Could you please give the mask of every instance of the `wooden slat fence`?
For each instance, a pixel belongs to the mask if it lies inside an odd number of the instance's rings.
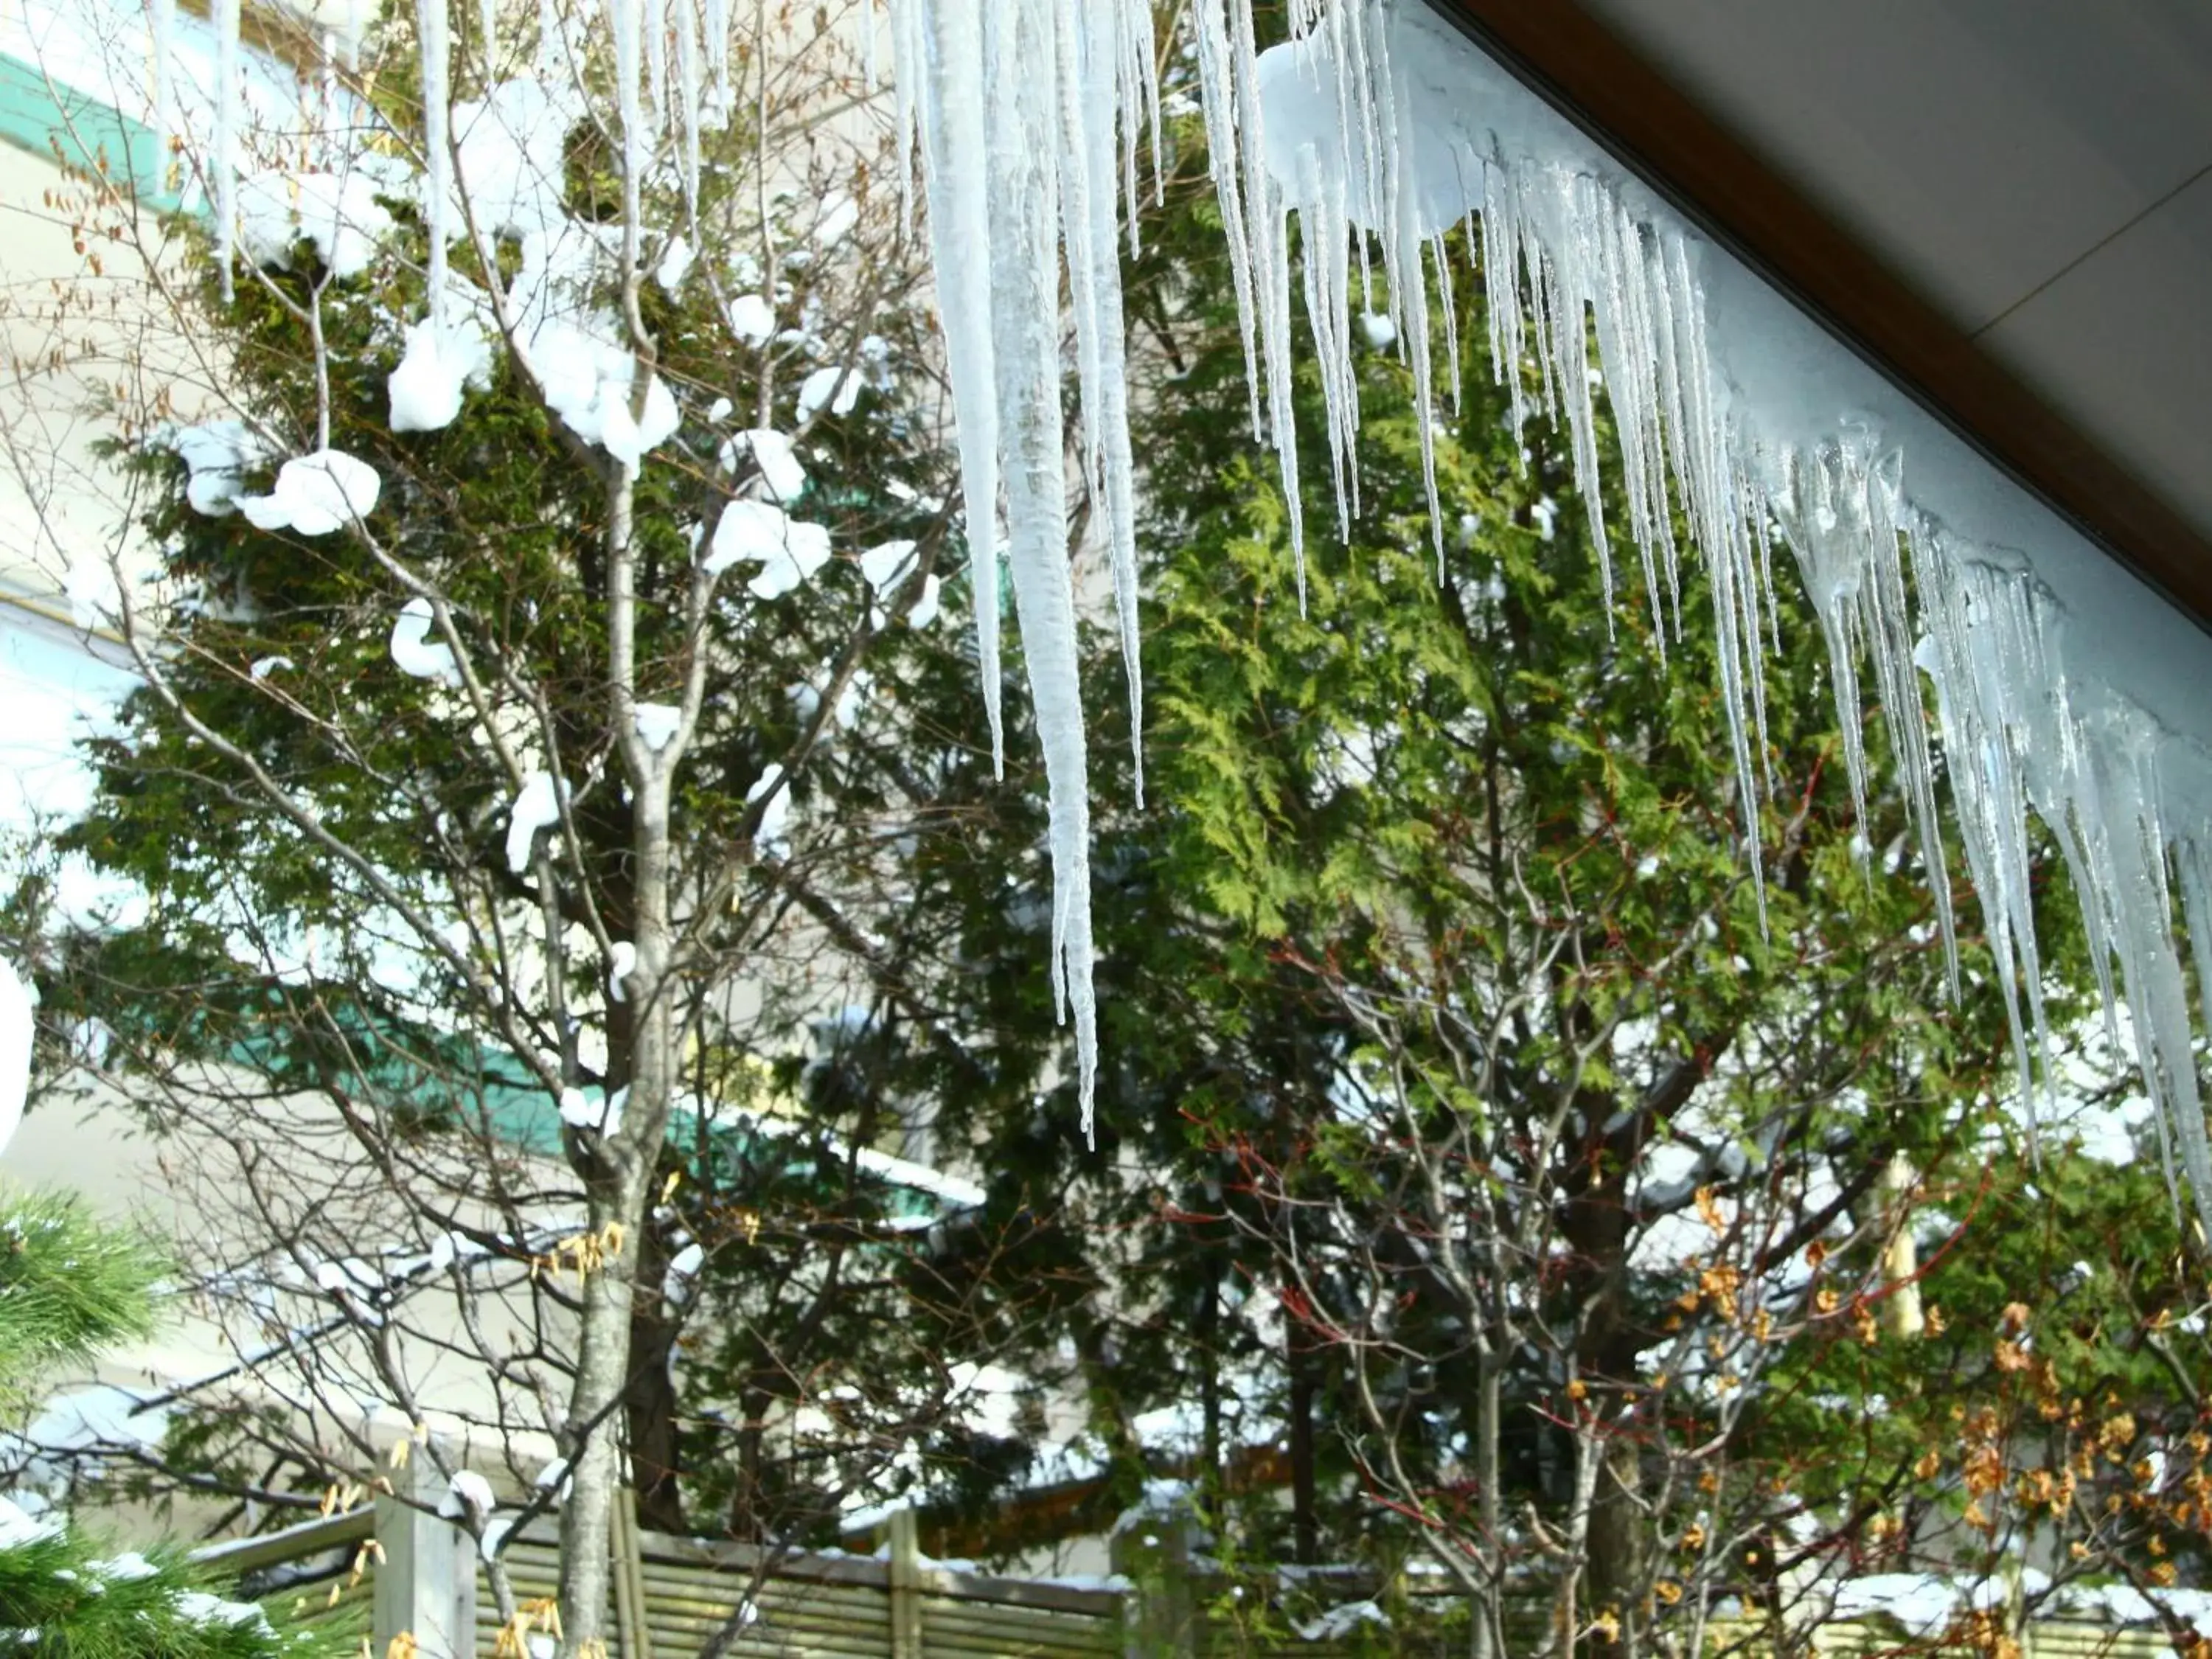
[[[724,1652],[738,1659],[1106,1659],[1163,1650],[1138,1638],[1144,1617],[1120,1592],[951,1570],[918,1555],[910,1517],[893,1529],[891,1559],[793,1553],[775,1556],[744,1544],[678,1538],[619,1527],[617,1579],[629,1586],[613,1598],[610,1659],[696,1659],[741,1607],[748,1612]],[[275,1621],[327,1631],[380,1658],[390,1633],[372,1628],[379,1510],[365,1509],[199,1552],[198,1562],[259,1601]],[[1324,1659],[1432,1650],[1418,1629],[1319,1642],[1243,1634],[1228,1620],[1202,1620],[1187,1652],[1209,1659],[1263,1654]],[[2025,1630],[2021,1659],[2166,1659],[2174,1651],[2160,1632],[2077,1620],[2032,1621]],[[1872,1659],[1922,1648],[1883,1620],[1826,1622],[1810,1633],[1817,1659]],[[554,1595],[558,1558],[551,1526],[541,1522],[507,1540],[504,1554],[517,1595],[526,1601]],[[422,1659],[509,1659],[531,1647],[523,1632],[506,1641],[489,1586],[478,1574],[473,1656],[424,1655]],[[1766,1648],[1759,1631],[1723,1622],[1708,1628],[1707,1653],[1762,1654]],[[1443,1601],[1416,1583],[1399,1604]]]
[[[893,1559],[790,1553],[772,1560],[751,1546],[639,1534],[638,1574],[642,1590],[644,1633],[618,1629],[613,1659],[691,1659],[744,1608],[744,1620],[726,1651],[732,1656],[845,1656],[860,1659],[1023,1656],[1024,1659],[1100,1659],[1120,1653],[1121,1597],[1115,1593],[945,1570],[900,1551]],[[508,1542],[504,1555],[518,1595],[531,1599],[553,1593],[557,1559],[550,1532],[534,1529]],[[487,1585],[477,1598],[478,1652],[489,1659],[500,1630]]]

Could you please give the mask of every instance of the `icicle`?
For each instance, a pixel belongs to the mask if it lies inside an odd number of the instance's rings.
[[[1047,767],[1054,895],[1051,965],[1056,1006],[1075,1028],[1082,1125],[1087,1143],[1095,1144],[1096,1009],[1092,983],[1087,768],[1073,594],[1068,565],[1060,392],[1055,62],[1053,0],[1000,0],[985,23],[986,97],[990,124],[991,306],[999,404],[1005,446],[1010,560],[1033,707]]]
[[[337,118],[339,49],[335,31],[325,29],[319,33],[316,82],[317,112],[313,139],[316,154],[311,166],[333,174],[342,171],[345,164]]]
[[[914,88],[921,132],[930,240],[955,407],[981,678],[997,775],[1004,770],[996,523],[1000,422],[992,328],[994,245],[983,103],[975,94],[987,73],[982,0],[897,0],[893,16],[900,84]]]
[[[1126,143],[1131,185],[1128,194],[1132,254],[1139,252],[1138,199],[1134,184],[1138,112],[1141,109],[1153,156],[1154,204],[1164,205],[1165,173],[1162,137],[1162,106],[1158,73],[1158,58],[1152,6],[1139,0],[1123,0],[1119,9],[1124,21],[1123,33],[1134,74],[1123,73],[1121,103],[1128,112]],[[1249,0],[1237,0],[1240,7],[1249,7]]]
[[[484,85],[491,85],[497,79],[496,47],[497,25],[496,0],[477,0],[477,48],[481,73]]]
[[[240,69],[239,59],[240,0],[214,0],[216,31],[214,155],[214,191],[216,222],[216,250],[222,298],[227,303],[234,298],[233,250],[236,227]]]
[[[1430,246],[1439,283],[1439,297],[1444,328],[1444,353],[1447,368],[1449,404],[1455,422],[1464,416],[1460,358],[1461,345],[1451,261],[1447,234],[1440,231],[1431,240]]]
[[[2212,860],[2203,840],[2192,837],[2177,848],[2187,928],[2191,939],[2200,1010],[2212,1009]],[[2192,1172],[2191,1177],[2199,1216],[2208,1238],[2212,1238],[2212,1174]],[[2185,1046],[2176,1062],[2194,1079],[2194,1059],[2187,1049],[2188,1031],[2185,1018],[2175,1033]]]
[[[1282,193],[1268,168],[1264,112],[1249,0],[1231,0],[1230,78],[1242,167],[1242,205],[1267,383],[1269,434],[1276,453],[1303,611],[1304,599],[1304,537],[1292,389],[1288,231]]]
[[[1121,46],[1111,8],[1088,7],[1079,25],[1072,9],[1056,5],[1061,136],[1060,182],[1070,292],[1076,326],[1087,482],[1103,501],[1130,712],[1134,798],[1139,808],[1144,802],[1139,598],[1135,530],[1133,451],[1129,429],[1125,336],[1115,230],[1115,60]]]
[[[672,0],[674,15],[678,106],[683,145],[683,175],[687,223],[696,232],[698,193],[702,164],[700,131],[702,67],[699,46],[696,0]]]
[[[1426,240],[1411,198],[1425,156],[1418,130],[1400,119],[1401,106],[1379,12],[1363,8],[1356,14],[1371,33],[1365,50],[1367,88],[1360,100],[1374,111],[1366,122],[1370,143],[1381,147],[1366,156],[1367,203],[1376,202],[1375,184],[1380,181],[1386,280],[1389,289],[1389,314],[1401,360],[1410,363],[1425,495],[1441,581],[1444,559],[1443,519],[1437,487],[1432,345],[1423,247]],[[1357,374],[1348,337],[1340,341],[1347,410],[1357,411]],[[1345,469],[1356,483],[1357,475],[1351,433],[1346,431]],[[1341,330],[1349,336],[1348,316]]]
[[[621,123],[623,216],[634,256],[635,238],[640,227],[641,184],[647,149],[645,117],[641,88],[643,13],[658,14],[659,0],[608,0],[609,17],[614,37],[617,105]],[[442,0],[425,0],[425,3],[442,3]]]
[[[427,282],[430,316],[434,329],[443,322],[446,300],[453,155],[447,131],[451,105],[450,52],[447,0],[418,0],[418,28],[424,120],[425,179],[425,223],[428,239]]]
[[[672,0],[632,0],[640,8],[644,34],[645,64],[648,82],[651,132],[656,135],[667,130],[671,111],[668,9]]]
[[[704,0],[704,42],[707,66],[717,108],[726,113],[730,106],[732,94],[729,81],[729,45],[731,27],[728,11],[729,0]]]
[[[2035,1144],[2038,1059],[2045,1093],[2051,1090],[2051,1052],[2033,918],[2030,849],[2026,831],[2033,732],[2048,726],[2056,714],[2053,689],[2063,684],[2058,665],[2047,654],[2033,596],[2026,586],[2008,574],[1952,558],[1932,532],[1923,532],[1913,543],[1916,586],[1937,659],[1938,712],[1966,859],[1981,906],[2014,1049],[2033,1150]]]
[[[536,64],[539,77],[550,85],[560,70],[563,47],[561,22],[557,7],[558,0],[538,0],[538,46]]]
[[[911,238],[914,227],[914,151],[916,114],[915,88],[928,57],[921,43],[921,0],[887,0],[892,39],[894,98],[893,128],[902,238]]]
[[[1613,530],[1636,545],[1657,649],[1682,638],[1683,556],[1703,558],[1745,851],[1765,925],[1759,796],[1774,792],[1763,665],[1781,628],[1770,549],[1778,529],[1794,553],[1825,635],[1853,801],[1863,823],[1869,793],[1862,684],[1881,705],[1956,995],[1959,956],[1921,676],[1936,680],[1939,736],[2026,1091],[2051,1080],[2024,815],[2033,805],[2057,838],[2081,901],[2110,1026],[2124,986],[2163,1136],[2212,1227],[2212,1156],[2194,1064],[2173,908],[2185,908],[2201,994],[2212,979],[2212,829],[2169,819],[2157,758],[2174,740],[2124,701],[2092,697],[2066,680],[2033,583],[1947,540],[1906,502],[1898,443],[1875,426],[1762,432],[1762,404],[1717,362],[1705,282],[1737,281],[1731,265],[1540,111],[1486,127],[1438,107],[1433,52],[1468,51],[1418,7],[1378,0],[1292,0],[1291,46],[1257,54],[1249,0],[1195,0],[1193,25],[1212,172],[1225,225],[1254,421],[1276,451],[1303,603],[1304,534],[1291,395],[1290,211],[1300,216],[1304,307],[1315,340],[1340,527],[1359,512],[1358,336],[1349,305],[1382,264],[1398,351],[1413,370],[1432,522],[1442,535],[1430,430],[1437,402],[1426,258],[1435,256],[1453,410],[1459,411],[1457,319],[1447,231],[1464,210],[1486,292],[1489,356],[1517,438],[1534,410],[1563,426],[1613,624]],[[1135,706],[1133,583],[1123,562],[1129,507],[1115,198],[1135,242],[1139,135],[1159,121],[1150,9],[1134,0],[890,0],[902,191],[918,137],[976,573],[977,629],[995,757],[1000,753],[994,504],[1004,479],[1021,633],[1052,791],[1054,997],[1074,1018],[1087,1122],[1094,1064],[1084,743],[1077,690],[1059,422],[1060,246],[1065,248],[1083,418],[1081,465],[1103,505]],[[1621,524],[1607,525],[1594,387],[1601,383],[1620,455]],[[643,0],[617,0],[618,82],[635,104],[637,41],[620,23]],[[709,72],[720,76],[725,0],[708,0]]]
[[[1196,0],[1195,30],[1211,171],[1219,202],[1240,326],[1255,441],[1267,441],[1257,348],[1257,325],[1253,278],[1253,251],[1238,176],[1237,131],[1237,101],[1234,86],[1233,52],[1222,0]]]
[[[2092,832],[2100,863],[2107,872],[2112,943],[2117,946],[2135,1034],[2138,1067],[2162,1125],[2170,1127],[2204,1231],[2212,1237],[2212,1145],[2209,1145],[2183,975],[2173,943],[2174,907],[2166,877],[2166,847],[2151,750],[2154,740],[2148,717],[2136,710],[2113,710],[2090,756],[2106,816]]]

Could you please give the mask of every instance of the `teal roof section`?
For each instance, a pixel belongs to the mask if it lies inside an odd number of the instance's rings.
[[[168,169],[160,135],[149,126],[118,111],[102,99],[56,82],[37,65],[0,53],[0,142],[71,167],[104,172],[118,180],[126,180],[137,202],[158,212],[173,211],[181,204],[179,194],[168,187]]]
[[[499,1145],[526,1156],[558,1158],[562,1152],[560,1109],[527,1067],[512,1055],[461,1035],[404,1030],[381,1017],[358,1009],[339,1016],[346,1035],[334,1042],[290,1027],[290,1037],[248,1036],[232,1046],[232,1059],[281,1085],[289,1079],[307,1087],[334,1082],[428,1123],[456,1111]],[[696,1178],[708,1176],[708,1164],[750,1168],[772,1178],[805,1183],[824,1167],[852,1162],[866,1187],[876,1190],[886,1217],[916,1223],[981,1205],[985,1194],[957,1177],[866,1147],[853,1148],[840,1135],[800,1120],[758,1112],[706,1113],[680,1103],[671,1113],[667,1145],[681,1150]],[[605,1098],[600,1088],[580,1091],[592,1105]]]

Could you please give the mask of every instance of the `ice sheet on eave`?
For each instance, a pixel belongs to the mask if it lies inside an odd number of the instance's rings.
[[[1499,372],[1518,380],[1524,353],[1538,360],[1546,403],[1566,419],[1601,553],[1584,327],[1588,317],[1619,435],[1644,593],[1663,609],[1689,570],[1670,527],[1668,480],[1711,589],[1741,787],[1749,794],[1764,769],[1760,664],[1768,526],[1780,526],[1827,633],[1842,721],[1856,729],[1863,673],[1902,737],[1898,762],[1950,945],[1946,857],[1933,805],[1940,775],[1956,808],[1959,837],[2011,1004],[2025,1087],[2043,1032],[2040,973],[2028,902],[2025,814],[2033,807],[2061,840],[2106,977],[2107,1011],[2125,997],[2146,1084],[2212,1229],[2212,1183],[2176,921],[2186,915],[2201,981],[2212,978],[2212,641],[1663,204],[1473,45],[1413,0],[1338,0],[1307,38],[1261,60],[1269,170],[1313,246],[1341,246],[1348,223],[1374,239],[1391,276],[1392,314],[1421,380],[1429,349],[1422,269],[1447,257],[1439,233],[1476,213]],[[1341,296],[1309,284],[1317,338],[1343,337]],[[1937,689],[1939,750],[1922,736],[1922,676]],[[1349,368],[1322,365],[1332,403],[1353,395]],[[1356,431],[1357,410],[1332,410],[1332,431]],[[1853,786],[1865,793],[1863,749],[1852,744]]]

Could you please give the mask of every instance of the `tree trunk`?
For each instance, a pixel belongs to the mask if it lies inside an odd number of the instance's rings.
[[[1574,1253],[1577,1281],[1575,1294],[1585,1310],[1575,1345],[1576,1375],[1589,1390],[1578,1409],[1598,1418],[1577,1435],[1577,1486],[1589,1506],[1582,1547],[1585,1621],[1614,1616],[1593,1637],[1589,1651],[1598,1659],[1625,1659],[1634,1650],[1633,1631],[1640,1622],[1645,1537],[1640,1498],[1640,1449],[1635,1432],[1608,1404],[1615,1389],[1635,1383],[1638,1340],[1626,1294],[1629,1233],[1626,1177],[1638,1150],[1628,1132],[1605,1139],[1588,1186],[1571,1196],[1562,1230]],[[1588,1121],[1602,1122],[1611,1103],[1595,1096],[1583,1108]]]
[[[1299,1339],[1298,1330],[1294,1322],[1285,1337],[1289,1382],[1289,1437],[1293,1508],[1294,1558],[1298,1565],[1310,1566],[1318,1561],[1319,1551],[1314,1417],[1316,1391],[1314,1364]]]
[[[610,710],[631,790],[631,933],[636,961],[625,988],[632,1014],[625,1108],[619,1126],[582,1152],[590,1225],[606,1255],[586,1276],[576,1365],[567,1425],[574,1489],[561,1516],[560,1659],[599,1659],[608,1648],[612,1505],[623,1472],[619,1444],[622,1408],[630,1392],[636,1264],[678,1072],[677,1029],[668,977],[672,957],[671,775],[677,755],[647,752],[635,732],[635,623],[633,473],[625,466],[611,480],[607,537]]]
[[[1630,1632],[1640,1621],[1647,1525],[1639,1500],[1641,1486],[1638,1448],[1631,1434],[1601,1432],[1594,1449],[1599,1462],[1589,1517],[1586,1553],[1589,1609],[1594,1616],[1610,1611],[1618,1617],[1620,1636],[1608,1639],[1601,1632],[1591,1642],[1591,1652],[1601,1659],[1624,1659],[1631,1650]]]
[[[635,1492],[641,1527],[681,1536],[688,1530],[678,1478],[677,1392],[670,1368],[681,1325],[669,1316],[665,1296],[665,1255],[653,1229],[647,1226],[640,1238],[638,1271],[630,1321],[630,1376],[625,1409],[631,1483]]]
[[[577,1364],[569,1406],[571,1494],[562,1510],[560,1522],[562,1659],[585,1659],[602,1650],[607,1643],[606,1615],[610,1593],[612,1507],[620,1475],[616,1411],[625,1392],[631,1291],[629,1263],[617,1258],[589,1274],[586,1281]],[[595,1197],[590,1211],[594,1231],[601,1233],[623,1209],[619,1193],[612,1204]]]
[[[1477,1553],[1483,1588],[1472,1610],[1470,1651],[1474,1659],[1499,1659],[1504,1651],[1503,1624],[1504,1583],[1499,1555],[1503,1547],[1501,1427],[1503,1407],[1503,1356],[1489,1345],[1480,1358],[1478,1387],[1475,1456],[1480,1522]]]
[[[730,1535],[741,1542],[765,1542],[767,1535],[763,1486],[765,1480],[765,1416],[772,1400],[767,1390],[749,1386],[740,1394],[740,1423],[736,1463],[736,1485],[730,1506],[727,1525]]]
[[[1218,1478],[1224,1468],[1223,1422],[1219,1352],[1219,1266],[1218,1255],[1209,1248],[1206,1258],[1206,1278],[1196,1320],[1196,1344],[1201,1371],[1201,1401],[1203,1427],[1203,1474],[1208,1481]]]

